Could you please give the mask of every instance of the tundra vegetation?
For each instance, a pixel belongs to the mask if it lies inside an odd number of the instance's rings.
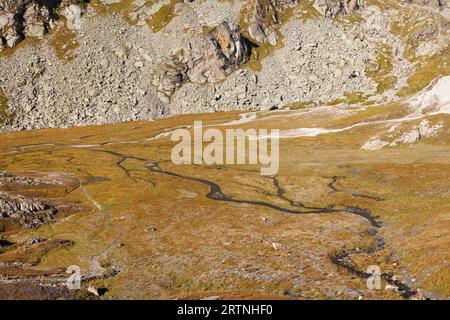
[[[449,255],[450,100],[449,1],[339,0],[89,0],[36,1],[32,0],[0,0],[0,298],[42,299],[136,299],[211,298],[356,299],[449,299],[450,291]],[[260,175],[260,164],[173,163],[171,156],[175,143],[169,138],[178,128],[192,134],[195,120],[225,136],[227,130],[279,130],[279,171],[272,175]],[[79,266],[82,274],[81,290],[71,290],[66,286],[68,266]],[[365,286],[371,264],[381,269],[381,290],[372,290]]]

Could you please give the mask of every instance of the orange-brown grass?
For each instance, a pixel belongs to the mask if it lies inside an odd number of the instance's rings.
[[[264,201],[282,207],[293,208],[290,204],[277,196],[277,191],[270,177],[261,177],[258,166],[217,165],[213,166],[175,165],[170,162],[170,154],[173,144],[168,137],[157,140],[143,141],[163,131],[192,124],[193,120],[203,120],[205,124],[220,123],[236,119],[237,113],[226,113],[179,116],[152,122],[126,123],[115,125],[1,134],[0,152],[19,152],[0,156],[0,167],[9,172],[64,172],[80,179],[82,187],[65,195],[49,190],[47,195],[41,190],[35,194],[81,205],[79,212],[33,230],[17,230],[4,235],[13,242],[32,236],[74,241],[72,246],[54,248],[39,256],[37,267],[44,270],[79,265],[84,273],[89,271],[94,260],[106,267],[116,266],[122,270],[117,276],[92,281],[92,285],[108,287],[107,297],[152,299],[182,297],[194,299],[209,296],[257,298],[357,298],[349,290],[357,290],[366,298],[400,298],[394,291],[368,291],[364,280],[352,277],[348,272],[331,263],[329,256],[339,251],[372,246],[374,239],[365,235],[371,226],[364,218],[344,212],[317,214],[292,215],[258,205],[217,201],[207,198],[209,187],[202,183],[148,171],[145,166],[158,161],[162,169],[188,176],[210,180],[220,185],[222,192],[236,199]],[[378,253],[354,256],[354,262],[361,271],[371,264],[379,265],[384,271],[403,276],[402,269],[421,289],[448,298],[448,236],[446,222],[449,209],[446,201],[450,169],[448,141],[427,140],[410,147],[387,148],[374,152],[360,150],[361,145],[370,137],[385,130],[387,126],[369,125],[338,133],[281,140],[279,183],[285,190],[285,196],[311,207],[333,206],[340,208],[351,205],[369,208],[383,225],[379,232],[386,240],[386,248]],[[276,112],[258,114],[258,120],[240,127],[249,128],[340,127],[366,120],[394,117],[398,111],[390,105],[367,110],[335,114],[329,111],[306,114]],[[355,197],[355,193],[384,198],[385,202]],[[120,142],[124,143],[80,148],[72,145],[105,143]],[[144,160],[130,158],[123,161],[116,155],[98,150],[117,152]],[[332,175],[345,177],[335,183],[336,191],[329,187]],[[36,145],[56,142],[58,145]],[[129,174],[117,165],[118,161]],[[98,181],[92,177],[107,178]]]

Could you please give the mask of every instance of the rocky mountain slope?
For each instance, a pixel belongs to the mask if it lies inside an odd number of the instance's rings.
[[[0,254],[0,299],[271,299],[449,299],[450,196],[450,10],[448,1],[331,0],[0,0],[0,124]],[[169,136],[178,128],[193,131],[192,122],[199,121],[223,134],[226,129],[279,129],[279,172],[272,176],[261,176],[259,166],[252,164],[175,165],[170,155],[174,145]],[[380,269],[380,287],[376,290],[366,285],[373,265]],[[68,286],[68,280],[79,274],[80,290]]]
[[[392,100],[418,92],[436,78],[449,73],[449,27],[450,9],[447,1],[401,1],[263,0],[233,1],[201,0],[197,1],[93,0],[12,1],[2,0],[0,4],[0,115],[5,131],[106,123],[144,119],[153,119],[181,113],[212,112],[239,109],[263,110],[320,105],[360,105]]]

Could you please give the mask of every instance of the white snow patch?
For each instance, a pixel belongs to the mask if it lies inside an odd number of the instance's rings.
[[[373,151],[374,150],[378,150],[389,144],[389,142],[384,141],[378,138],[371,138],[370,140],[365,143],[362,147],[362,149],[367,150]]]
[[[415,117],[427,114],[429,115],[440,114],[450,114],[450,76],[446,76],[439,79],[432,87],[425,91],[417,95],[410,100],[410,107],[414,109],[414,112],[408,117]]]

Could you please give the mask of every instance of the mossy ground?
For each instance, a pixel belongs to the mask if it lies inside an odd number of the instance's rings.
[[[393,56],[392,49],[388,44],[383,44],[378,46],[377,53],[376,66],[371,66],[374,67],[370,70],[366,70],[367,75],[373,80],[377,83],[377,94],[381,94],[388,90],[393,88],[397,82],[397,78],[391,74],[393,67],[393,62],[392,64]]]
[[[91,0],[88,5],[92,6],[95,10],[98,15],[115,14],[121,14],[126,21],[131,24],[135,24],[135,22],[130,18],[129,14],[133,8],[134,0],[123,0],[119,2],[110,4],[108,5],[104,4],[99,0]],[[155,1],[151,0],[144,3],[152,3]]]
[[[67,28],[65,18],[62,18],[61,22],[58,26],[56,30],[51,34],[50,39],[50,43],[54,49],[57,56],[60,60],[67,61],[74,60],[77,56],[76,50],[79,46],[76,36],[74,31]]]
[[[275,15],[277,19],[277,24],[271,21],[273,15],[269,14],[265,17],[267,25],[271,25],[277,35],[278,40],[275,46],[268,43],[259,43],[255,42],[256,46],[252,48],[252,53],[249,62],[243,66],[255,71],[260,71],[262,68],[262,61],[270,55],[276,50],[284,47],[283,39],[283,35],[280,30],[290,19],[300,19],[301,21],[305,21],[309,19],[313,19],[319,16],[319,14],[310,1],[301,1],[295,6],[280,9],[279,7],[275,12]],[[246,1],[240,12],[240,25],[243,35],[250,40],[248,29],[248,22],[253,9],[254,2],[250,1]]]
[[[8,108],[8,100],[1,87],[0,88],[0,125],[3,124],[4,124],[11,120],[14,116],[14,114],[9,111]]]
[[[0,117],[3,118],[6,114],[8,106],[7,101],[8,103],[8,101],[3,91],[0,87]]]
[[[440,25],[448,23],[443,17],[433,15],[428,11],[424,9],[412,8],[402,8],[393,18],[391,25],[391,32],[399,37],[405,47],[404,58],[415,66],[415,72],[409,77],[407,86],[399,90],[398,95],[402,97],[410,95],[420,91],[429,85],[431,81],[439,77],[450,73],[450,66],[449,62],[450,56],[450,49],[448,42],[448,35],[443,35],[447,38],[447,43],[439,50],[429,55],[421,56],[417,56],[416,52],[419,46],[425,41],[431,41],[437,38],[440,29]]]
[[[175,16],[175,7],[178,3],[182,3],[184,1],[180,0],[170,0],[170,2],[162,6],[152,17],[152,18],[147,21],[147,23],[151,29],[155,32],[158,32],[162,30]]]
[[[448,46],[442,51],[432,56],[424,57],[417,59],[415,72],[407,79],[408,86],[404,87],[399,90],[398,95],[402,97],[411,95],[422,90],[428,86],[433,80],[442,76],[450,74],[450,47]]]
[[[182,0],[168,0],[167,3],[163,4],[152,16],[147,22],[148,25],[153,32],[158,32],[162,30],[165,26],[169,24],[172,19],[176,16],[175,11],[175,7],[178,3],[182,3]],[[93,0],[90,5],[92,5],[95,9],[98,14],[120,14],[130,24],[134,25],[138,22],[134,20],[130,17],[131,10],[135,9],[133,0],[124,0],[120,2],[107,5],[103,4],[98,0]],[[148,0],[143,3],[143,6],[150,5],[154,5],[158,2],[155,0]]]

